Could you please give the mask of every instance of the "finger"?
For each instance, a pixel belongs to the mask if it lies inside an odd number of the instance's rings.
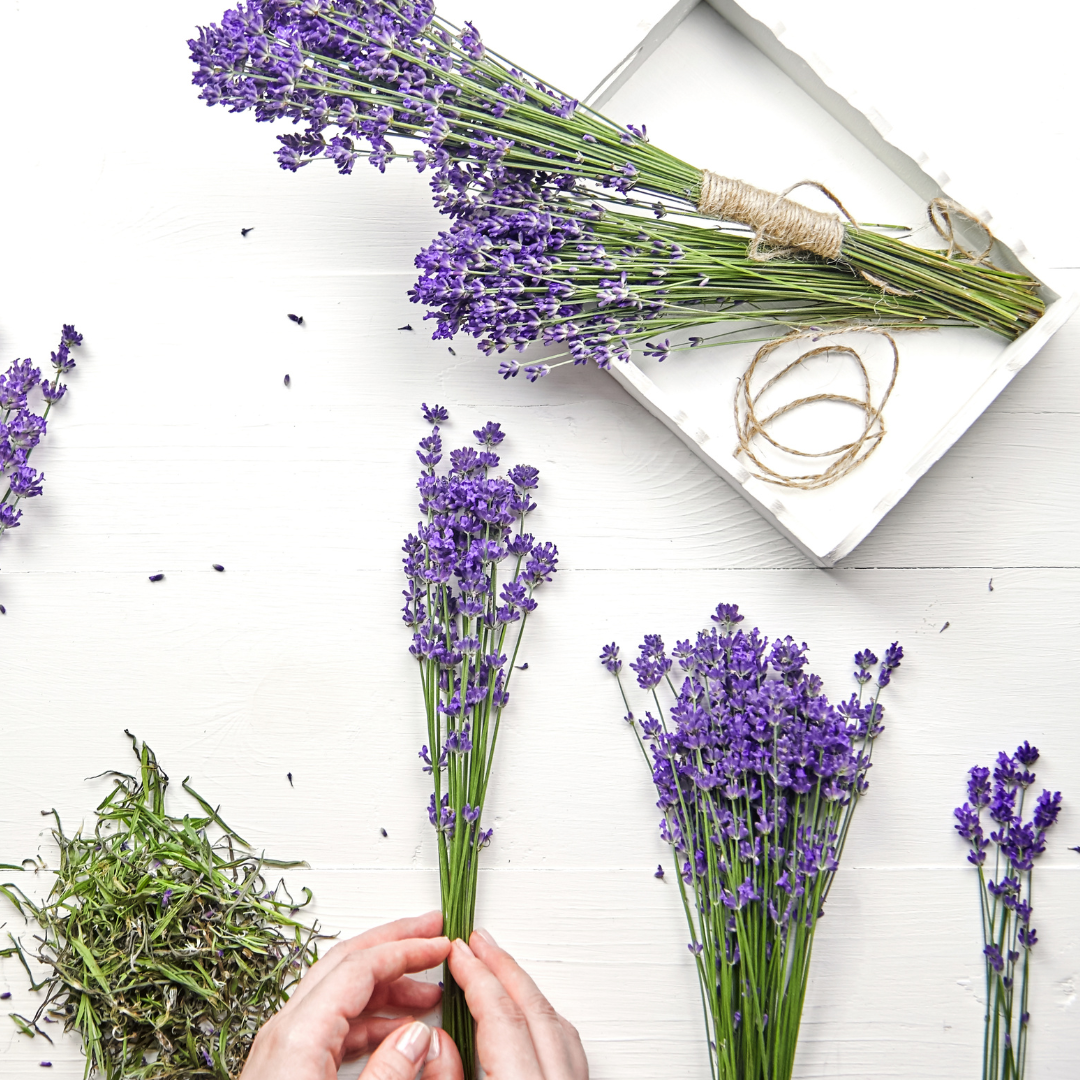
[[[448,960],[451,973],[464,992],[469,1008],[477,1022],[477,1043],[481,1065],[487,1073],[501,1077],[512,1077],[516,1080],[543,1080],[543,1073],[535,1052],[525,1016],[484,962],[480,960],[464,942],[458,940],[453,943]]]
[[[289,1008],[289,1004],[300,1001],[351,953],[394,941],[412,938],[434,938],[440,934],[442,926],[442,915],[440,911],[434,910],[417,917],[405,918],[380,926],[335,945],[308,971],[282,1011]]]
[[[443,1029],[432,1029],[432,1040],[424,1068],[423,1080],[463,1080],[463,1065],[458,1049],[452,1039]]]
[[[369,1012],[384,1009],[408,1009],[412,1011],[423,1012],[435,1007],[441,996],[441,990],[436,984],[414,980],[406,976],[394,982],[377,984],[365,1010]]]
[[[577,1028],[561,1015],[557,1014],[560,1023],[563,1027],[568,1041],[568,1045],[573,1066],[573,1076],[582,1080],[588,1080],[589,1074],[589,1068],[587,1058]]]
[[[346,1036],[351,1022],[360,1017],[371,998],[374,988],[380,983],[397,981],[406,973],[425,970],[445,960],[451,944],[445,937],[388,942],[360,952],[350,953],[297,1004],[292,1014],[292,1022],[309,1028],[327,1045],[340,1045]]]
[[[404,977],[386,986],[386,1007],[413,1010],[420,1012],[434,1008],[440,1001],[443,991],[437,984],[418,981]]]
[[[574,1031],[574,1038],[569,1037],[566,1026],[532,979],[517,963],[511,955],[499,947],[487,931],[478,930],[471,936],[470,943],[478,958],[486,964],[525,1017],[539,1063],[547,1080],[563,1080],[588,1074],[580,1071],[579,1063],[584,1057],[583,1050],[580,1055],[573,1053],[572,1044],[581,1045]]]
[[[414,1080],[423,1064],[431,1046],[431,1029],[421,1022],[414,1022],[384,1041],[374,1052],[360,1075],[360,1080]]]
[[[343,1042],[343,1061],[351,1061],[370,1052],[395,1031],[415,1021],[415,1017],[410,1015],[402,1017],[362,1017],[352,1022],[348,1033]]]

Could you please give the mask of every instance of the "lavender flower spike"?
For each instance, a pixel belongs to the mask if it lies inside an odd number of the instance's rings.
[[[1036,780],[1029,768],[1039,759],[1039,751],[1025,740],[1012,755],[1001,751],[993,768],[974,766],[968,771],[967,802],[954,810],[955,828],[969,846],[967,859],[978,871],[987,1008],[985,1016],[982,1071],[983,1080],[1023,1080],[1028,1036],[1028,955],[1038,940],[1035,928],[1030,925],[1033,862],[1046,850],[1045,835],[1056,822],[1061,808],[1061,793],[1044,790],[1036,799],[1029,821],[1023,821],[1024,793]],[[987,837],[982,820],[984,809],[994,824]],[[992,849],[994,878],[989,878],[986,866]]]
[[[16,359],[0,378],[0,492],[0,534],[19,525],[24,512],[18,508],[21,501],[42,495],[45,476],[28,463],[33,451],[47,433],[47,421],[54,405],[62,399],[68,387],[59,380],[76,366],[71,350],[82,344],[82,336],[72,326],[64,324],[58,350],[51,354],[53,376],[44,378],[29,359]],[[40,393],[45,406],[40,414],[31,409],[30,400],[33,393]]]

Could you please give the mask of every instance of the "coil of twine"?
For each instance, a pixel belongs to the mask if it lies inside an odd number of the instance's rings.
[[[759,471],[751,474],[760,480],[783,487],[811,490],[829,486],[857,467],[877,449],[886,433],[882,412],[896,383],[899,365],[898,347],[891,334],[873,326],[856,326],[832,331],[798,330],[767,343],[760,348],[737,384],[734,401],[734,413],[738,444],[734,455],[746,457]],[[784,415],[818,402],[835,402],[860,410],[863,415],[863,430],[851,441],[825,451],[804,450],[781,443],[768,429],[770,425]],[[780,406],[762,417],[758,415],[762,396],[811,358],[829,353],[850,356],[861,375],[863,390],[862,398],[836,393],[820,393],[801,397]],[[774,351],[789,343],[806,339],[817,341],[855,332],[875,334],[886,339],[892,351],[891,377],[879,401],[874,403],[869,374],[862,358],[853,347],[832,341],[804,352],[757,388],[753,386],[754,377],[760,367]],[[755,446],[761,443],[804,461],[832,459],[817,473],[784,472],[764,462]]]

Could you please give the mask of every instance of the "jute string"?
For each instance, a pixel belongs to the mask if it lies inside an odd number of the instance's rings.
[[[784,487],[811,490],[827,487],[857,467],[877,449],[886,433],[882,412],[894,388],[898,373],[899,355],[895,340],[888,332],[871,326],[856,326],[833,331],[801,330],[768,342],[759,349],[737,385],[734,402],[735,423],[738,440],[735,456],[744,456],[756,466],[758,479]],[[781,417],[805,406],[826,401],[836,402],[856,408],[863,413],[864,421],[861,433],[852,441],[825,451],[808,451],[786,445],[769,433],[768,426]],[[758,416],[762,395],[813,357],[830,353],[850,356],[861,375],[864,393],[861,398],[835,393],[822,393],[801,397],[781,406],[764,416]],[[890,381],[878,403],[874,405],[869,374],[865,364],[855,348],[830,342],[804,352],[757,388],[753,388],[753,379],[759,367],[774,351],[788,343],[809,338],[816,341],[854,332],[875,334],[885,338],[891,347],[893,361]],[[765,463],[754,449],[758,440],[799,459],[834,459],[818,473],[785,473]]]
[[[845,225],[838,214],[816,211],[785,197],[801,186],[812,186],[829,198],[849,222],[856,223],[835,195],[817,181],[802,180],[778,194],[703,169],[697,209],[702,214],[745,225],[755,230],[747,255],[754,261],[765,261],[805,250],[834,261],[839,258],[845,234]]]
[[[943,197],[936,197],[929,202],[927,212],[930,223],[948,246],[946,257],[951,259],[956,253],[978,265],[993,266],[988,257],[995,243],[995,238],[987,225],[974,214],[953,200]],[[986,238],[986,246],[982,252],[973,252],[956,239],[953,215],[966,219],[984,233]]]

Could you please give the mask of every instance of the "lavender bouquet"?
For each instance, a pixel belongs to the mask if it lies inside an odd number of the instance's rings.
[[[954,811],[957,832],[972,846],[967,859],[978,871],[981,924],[984,944],[986,1002],[982,1080],[1023,1080],[1028,1038],[1028,989],[1030,953],[1038,938],[1031,924],[1032,872],[1035,859],[1045,851],[1045,835],[1058,819],[1062,793],[1042,790],[1027,822],[1022,819],[1027,790],[1036,782],[1032,768],[1040,753],[1026,741],[1011,755],[1000,751],[993,773],[993,787],[990,768],[975,766],[969,770],[968,801]],[[982,812],[987,809],[993,825],[988,839],[982,825]],[[987,879],[986,859],[993,844],[993,879]]]
[[[46,433],[48,418],[53,407],[65,395],[67,386],[59,380],[76,366],[71,350],[81,344],[83,339],[73,326],[64,324],[58,350],[50,354],[53,376],[42,378],[41,369],[34,367],[31,359],[16,359],[0,378],[0,486],[7,487],[0,499],[0,534],[19,525],[22,514],[19,503],[42,494],[44,475],[29,464],[30,455]],[[29,398],[37,390],[44,402],[44,408],[39,415],[29,406]]]
[[[480,448],[466,447],[449,452],[450,470],[443,476],[435,472],[443,457],[440,425],[449,418],[444,407],[422,405],[424,417],[433,426],[416,451],[423,468],[417,483],[424,519],[403,544],[406,579],[404,621],[414,631],[410,652],[418,661],[429,736],[419,755],[435,786],[427,812],[437,832],[444,934],[467,940],[473,928],[480,851],[491,842],[492,828],[484,829],[482,817],[500,725],[526,622],[537,605],[533,592],[556,572],[557,548],[524,532],[525,517],[536,507],[531,494],[538,485],[538,469],[517,464],[503,476],[494,475],[501,462],[495,450],[506,438],[499,424],[489,422],[473,433]],[[447,968],[444,972],[443,1025],[459,1047],[468,1079],[475,1075],[474,1031],[464,996]]]
[[[805,670],[807,649],[789,637],[771,643],[755,629],[746,634],[736,605],[718,605],[711,629],[699,631],[695,642],[679,641],[669,656],[659,635],[647,635],[631,668],[656,709],[636,720],[623,689],[618,645],[605,646],[599,659],[617,677],[630,724],[652,773],[662,811],[661,834],[672,846],[699,979],[713,1077],[719,1080],[790,1080],[793,1065],[815,931],[841,857],[856,805],[866,790],[874,739],[883,731],[880,694],[904,655],[896,642],[885,651],[869,701],[862,701],[879,659],[867,649],[855,655],[859,693],[834,707],[822,693],[821,679]],[[686,675],[677,690],[670,676],[675,658]],[[657,690],[663,683],[674,699],[666,712]]]
[[[439,208],[457,220],[416,260],[423,274],[411,298],[428,306],[440,338],[467,331],[487,350],[523,349],[531,342],[566,343],[565,362],[607,364],[657,335],[686,327],[746,320],[785,327],[855,322],[897,327],[946,323],[981,327],[1014,338],[1043,313],[1036,280],[989,265],[986,252],[969,252],[958,243],[953,219],[971,216],[949,203],[931,207],[931,220],[948,244],[948,252],[923,250],[888,235],[887,227],[864,226],[830,215],[689,164],[649,143],[644,126],[623,128],[486,49],[472,23],[459,30],[436,15],[431,0],[249,0],[189,41],[200,98],[237,112],[252,109],[260,122],[287,118],[301,130],[279,136],[281,166],[293,171],[318,158],[329,158],[345,174],[363,157],[381,171],[396,157],[434,171],[431,185]],[[388,135],[412,141],[409,151],[396,150]],[[546,372],[548,364],[525,368],[533,379]],[[671,342],[650,343],[666,354]]]

